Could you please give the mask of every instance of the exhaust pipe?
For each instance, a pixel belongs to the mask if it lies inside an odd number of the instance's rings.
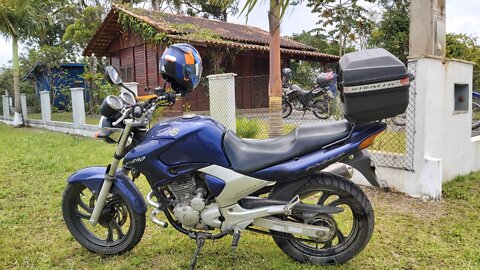
[[[343,163],[341,163],[337,162],[330,165],[321,171],[341,176],[347,179],[351,179],[354,171],[352,166],[347,165]]]
[[[152,199],[153,191],[151,191],[146,195],[147,203],[151,206],[155,208],[152,212],[151,211],[150,217],[153,223],[160,226],[164,228],[166,228],[168,227],[168,223],[160,220],[156,218],[157,215],[162,212],[159,208],[160,206],[159,204]]]

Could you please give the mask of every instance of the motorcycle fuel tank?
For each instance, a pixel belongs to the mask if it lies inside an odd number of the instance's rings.
[[[224,167],[230,167],[229,163],[222,149],[222,142],[225,129],[220,123],[208,117],[198,116],[193,115],[174,118],[158,124],[151,128],[145,136],[144,141],[127,153],[124,160],[126,164],[144,174],[150,182],[168,182],[168,180],[188,171],[213,164]]]

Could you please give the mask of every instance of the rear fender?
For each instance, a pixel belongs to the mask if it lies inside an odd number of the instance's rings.
[[[113,194],[120,195],[126,202],[130,204],[135,212],[139,214],[145,214],[147,210],[147,206],[140,191],[127,175],[121,170],[117,170],[114,182],[110,191]],[[97,194],[99,193],[103,183],[106,171],[106,167],[89,167],[80,170],[71,175],[67,180],[68,183],[74,183],[79,182],[86,186],[92,193]]]
[[[341,162],[351,166],[360,172],[371,185],[375,187],[381,187],[385,189],[389,189],[388,188],[387,184],[378,177],[376,172],[375,167],[370,158],[366,152],[366,150],[359,150],[355,152],[349,157]]]
[[[293,181],[287,182],[277,182],[273,187],[269,194],[268,198],[273,199],[287,201],[293,199],[287,196],[292,193],[292,190],[296,191],[302,187],[302,186],[307,184],[314,176],[329,175],[333,175],[328,172],[317,172],[307,176],[301,177]],[[347,181],[353,183],[352,181],[344,177],[340,176]]]

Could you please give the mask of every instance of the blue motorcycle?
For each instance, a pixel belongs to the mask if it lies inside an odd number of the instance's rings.
[[[213,119],[205,116],[187,115],[170,119],[147,128],[156,107],[170,105],[175,102],[177,93],[162,93],[151,95],[142,102],[137,102],[134,95],[126,92],[119,97],[106,96],[100,110],[103,115],[97,137],[118,145],[111,163],[106,167],[92,167],[81,169],[70,176],[62,201],[63,216],[67,227],[78,242],[90,251],[104,255],[120,254],[131,250],[142,238],[146,223],[147,203],[153,208],[149,219],[164,229],[169,225],[196,241],[197,245],[191,264],[193,269],[204,241],[232,235],[232,247],[237,247],[241,237],[246,231],[270,235],[285,254],[300,262],[327,265],[345,262],[363,250],[371,238],[374,226],[374,216],[371,204],[362,189],[346,178],[351,177],[351,166],[357,169],[375,186],[379,186],[369,158],[361,153],[387,125],[380,121],[369,121],[359,124],[353,124],[346,120],[329,123],[319,123],[300,126],[287,135],[264,140],[244,140]],[[152,189],[144,200],[134,181],[140,174],[144,175]],[[116,68],[109,66],[106,71],[108,80],[117,85],[124,86]],[[157,216],[163,212],[167,222]]]

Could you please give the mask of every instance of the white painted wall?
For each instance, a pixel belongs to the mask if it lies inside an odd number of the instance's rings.
[[[414,154],[413,161],[414,166],[413,171],[381,167],[377,168],[379,173],[392,189],[412,195],[437,199],[441,197],[441,184],[452,179],[456,176],[480,170],[480,137],[471,138],[471,109],[472,75],[473,67],[471,63],[452,60],[443,61],[440,59],[423,57],[417,59],[416,77],[415,132]],[[454,83],[463,84],[469,84],[468,98],[469,110],[465,113],[454,113]]]

